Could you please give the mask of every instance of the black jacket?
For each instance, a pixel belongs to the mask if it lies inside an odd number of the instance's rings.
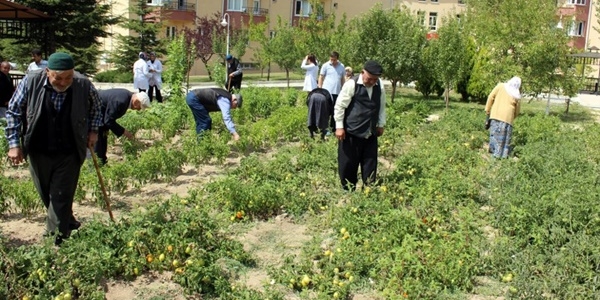
[[[100,97],[103,117],[102,118],[102,126],[104,131],[110,129],[118,138],[124,133],[125,129],[119,124],[116,121],[124,115],[131,106],[131,98],[134,94],[126,89],[110,89],[104,90],[97,91]]]

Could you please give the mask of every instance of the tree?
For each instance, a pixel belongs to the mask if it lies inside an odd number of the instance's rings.
[[[195,59],[200,59],[204,65],[208,73],[209,79],[213,81],[211,69],[208,64],[215,53],[213,45],[213,39],[226,35],[226,28],[221,25],[220,13],[215,13],[211,18],[205,17],[196,18],[196,28],[192,29],[186,27],[183,31],[185,38],[185,42],[188,48],[194,45],[195,49]]]
[[[298,66],[298,60],[301,56],[296,39],[299,34],[297,29],[289,24],[282,23],[281,17],[278,17],[278,21],[275,30],[275,35],[269,42],[269,56],[278,66],[286,71],[286,76],[288,88],[290,83],[289,72]]]
[[[271,61],[270,53],[271,53],[270,47],[271,37],[267,30],[269,21],[267,18],[266,22],[258,23],[250,23],[249,30],[249,37],[250,41],[255,43],[253,58],[256,63],[257,61],[262,70],[270,65]],[[267,80],[269,79],[270,69],[267,76]]]
[[[95,73],[97,62],[100,52],[100,45],[98,38],[108,37],[107,27],[118,23],[120,19],[111,15],[111,5],[102,3],[95,0],[63,1],[47,0],[23,0],[18,2],[54,17],[45,25],[50,36],[33,36],[26,42],[28,46],[24,58],[29,61],[32,48],[47,45],[47,49],[42,49],[48,54],[59,50],[69,52],[74,58],[77,70],[82,73],[91,74]]]
[[[554,75],[560,73],[566,76],[574,76],[573,72],[568,72],[569,39],[564,30],[557,29],[556,3],[552,1],[538,0],[525,1],[515,0],[470,0],[467,15],[469,31],[474,37],[478,49],[473,72],[469,84],[469,93],[476,95],[488,94],[498,82],[506,81],[513,76],[519,76],[523,78],[522,93],[533,95],[561,86],[565,81]]]
[[[335,15],[325,15],[324,13],[323,4],[316,1],[311,1],[312,12],[308,18],[303,18],[298,21],[297,28],[299,29],[296,38],[298,41],[298,51],[301,55],[298,59],[299,61],[303,58],[308,54],[314,54],[318,61],[327,61],[331,51],[344,52],[339,48],[340,46],[333,43],[332,40],[336,38]],[[342,57],[339,59],[343,60],[345,53],[339,53]],[[300,64],[298,61],[297,65],[299,69]]]
[[[133,64],[138,58],[139,52],[152,52],[164,53],[162,42],[157,39],[157,34],[163,25],[160,22],[153,12],[155,8],[149,7],[145,5],[146,1],[140,0],[131,2],[130,13],[133,16],[121,24],[122,27],[129,30],[130,35],[120,35],[117,37],[118,45],[117,49],[112,54],[110,58],[111,62],[115,63],[117,69],[123,72],[130,72]]]
[[[420,70],[421,54],[426,38],[425,28],[420,25],[416,17],[405,7],[401,9],[384,10],[381,5],[377,3],[369,12],[352,23],[347,44],[349,51],[348,59],[353,66],[360,66],[369,59],[377,60],[382,66],[384,70],[383,76],[391,80],[392,84],[392,103],[395,96],[397,83],[408,83],[416,80]]]
[[[167,68],[164,74],[165,82],[171,91],[171,94],[175,97],[184,97],[186,89],[183,84],[186,80],[187,75],[194,62],[194,54],[197,53],[194,44],[187,44],[185,36],[181,35],[171,41],[167,46],[167,56],[169,63],[169,68]]]
[[[435,57],[434,67],[436,76],[440,82],[444,85],[446,109],[449,108],[449,90],[454,87],[466,67],[468,61],[467,44],[466,37],[463,32],[463,26],[457,18],[445,18],[443,25],[438,31],[438,38],[432,41],[432,45],[434,49]]]

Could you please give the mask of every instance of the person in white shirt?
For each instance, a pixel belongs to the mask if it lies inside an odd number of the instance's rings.
[[[134,63],[133,68],[133,81],[134,89],[136,89],[140,92],[146,92],[149,87],[149,80],[152,75],[149,70],[148,65],[146,61],[146,56],[144,52],[139,52],[139,59]]]
[[[148,95],[151,102],[153,99],[154,90],[156,90],[156,99],[158,102],[162,102],[161,88],[162,86],[162,80],[161,76],[162,72],[162,64],[160,60],[156,59],[156,55],[153,51],[149,55],[149,59],[147,62],[149,71],[152,75],[149,81],[149,88]]]
[[[378,137],[383,134],[386,121],[386,113],[385,109],[386,101],[384,86],[379,78],[383,72],[381,65],[371,60],[366,62],[360,75],[348,81],[343,85],[337,102],[334,108],[334,116],[336,123],[335,135],[338,140],[338,170],[343,190],[355,190],[358,179],[357,172],[360,165],[362,175],[363,187],[375,182],[377,167],[378,145]]]
[[[30,63],[26,71],[26,73],[30,73],[32,71],[42,69],[46,69],[48,65],[47,61],[42,59],[42,54],[41,50],[37,49],[35,49],[31,51],[31,53],[33,62]]]
[[[334,51],[330,53],[330,60],[322,65],[318,82],[318,87],[326,89],[331,95],[333,100],[333,104],[335,105],[338,95],[345,81],[345,68],[343,64],[339,61],[339,53]],[[335,123],[332,115],[330,121],[330,126],[335,128]]]
[[[315,56],[312,54],[308,54],[304,59],[301,64],[301,68],[306,71],[304,82],[303,91],[307,91],[309,92],[317,88],[318,67]]]

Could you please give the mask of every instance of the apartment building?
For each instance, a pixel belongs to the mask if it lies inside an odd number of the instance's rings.
[[[274,28],[278,17],[292,24],[296,24],[300,19],[309,17],[314,11],[310,0],[168,0],[145,0],[147,5],[156,7],[156,13],[163,23],[163,31],[160,35],[161,38],[170,38],[186,27],[193,27],[195,23],[195,18],[205,16],[212,17],[216,12],[224,16],[228,21],[230,28],[238,28],[249,21],[251,14],[253,22],[265,22],[268,18],[270,21],[269,28]],[[405,6],[419,16],[422,24],[430,30],[429,37],[435,36],[435,32],[442,24],[444,17],[460,17],[465,8],[465,0],[383,0],[375,1],[353,0],[321,0],[325,15],[335,15],[338,21],[344,13],[349,19],[361,15],[377,4],[381,4],[384,9]],[[132,16],[128,13],[130,5],[135,5],[136,1],[128,0],[112,0],[113,6],[113,13]],[[240,60],[248,68],[247,72],[252,72],[252,52],[248,51]],[[205,75],[207,72],[202,63],[196,63],[191,71],[191,75]],[[108,52],[113,51],[116,46],[114,37],[103,40],[104,50]],[[112,33],[131,34],[116,25],[109,29]],[[101,58],[101,66],[111,67],[103,63]]]
[[[592,0],[563,0],[563,2],[559,2],[558,12],[557,13],[559,17],[559,25],[566,30],[567,34],[571,37],[570,46],[576,49],[588,49],[588,41],[594,31],[593,27],[598,25],[597,22],[592,22],[592,17],[595,17],[595,9]]]

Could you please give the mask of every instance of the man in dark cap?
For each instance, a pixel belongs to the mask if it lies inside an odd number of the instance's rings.
[[[358,181],[357,175],[359,164],[361,169],[363,184],[367,185],[375,181],[377,166],[377,154],[378,148],[377,137],[383,134],[386,120],[385,107],[386,102],[383,84],[379,78],[383,72],[381,65],[371,60],[365,63],[361,74],[346,82],[343,86],[334,107],[334,116],[336,123],[336,130],[335,134],[338,141],[338,169],[342,187],[346,190],[354,190]]]
[[[226,55],[227,67],[227,73],[228,75],[226,85],[231,93],[234,89],[238,92],[241,88],[242,77],[243,77],[242,67],[237,58],[235,58],[230,54]]]
[[[60,245],[64,239],[68,238],[72,230],[79,228],[80,224],[73,216],[72,206],[81,166],[86,158],[86,149],[94,146],[98,137],[98,130],[101,123],[101,105],[97,91],[89,80],[74,70],[74,62],[70,54],[58,52],[49,56],[47,69],[33,71],[27,74],[19,84],[9,103],[5,133],[9,146],[8,157],[15,166],[28,157],[33,182],[47,210],[46,229],[48,234],[55,234],[55,244]]]
[[[231,109],[241,108],[242,104],[242,98],[241,94],[232,94],[224,89],[218,88],[206,88],[202,89],[196,89],[191,91],[187,94],[186,101],[192,112],[195,120],[197,134],[200,134],[207,130],[212,130],[212,120],[210,117],[209,112],[221,111],[223,120],[228,130],[232,135],[233,138],[236,142],[240,138],[236,130],[230,114]]]
[[[107,139],[109,130],[118,137],[124,136],[130,140],[136,139],[133,134],[120,125],[116,120],[120,118],[130,109],[139,111],[148,108],[151,104],[149,96],[145,92],[133,93],[126,89],[121,89],[117,88],[115,89],[100,90],[98,93],[101,99],[102,123],[99,129],[99,137],[95,148],[95,152],[102,165],[107,164]]]

